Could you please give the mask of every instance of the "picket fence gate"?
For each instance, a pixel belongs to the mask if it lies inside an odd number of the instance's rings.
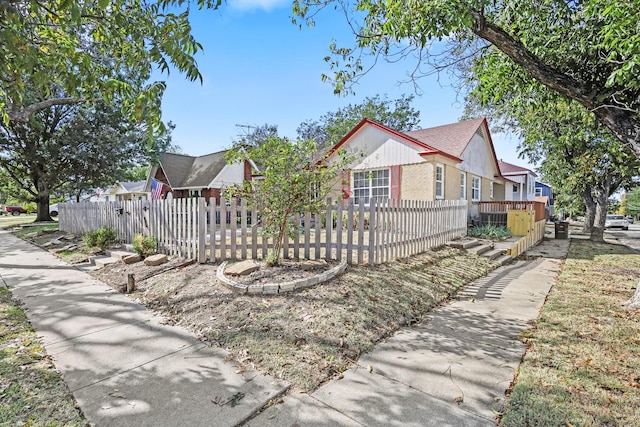
[[[372,200],[367,204],[354,205],[353,198],[336,204],[329,199],[322,211],[316,215],[309,212],[293,215],[291,219],[293,228],[298,231],[293,238],[285,237],[282,254],[285,258],[308,259],[347,260],[349,264],[381,263],[417,254],[467,234],[467,201],[442,201]],[[255,208],[249,208],[244,200],[232,200],[227,204],[208,203],[204,197],[153,201],[126,201],[87,203],[67,203],[59,205],[59,230],[79,235],[104,227],[115,229],[121,242],[130,243],[136,234],[156,237],[159,253],[197,260],[202,263],[229,260],[262,259],[273,245],[273,238],[261,233],[260,212]]]

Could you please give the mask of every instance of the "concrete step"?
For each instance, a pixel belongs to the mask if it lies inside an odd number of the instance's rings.
[[[108,265],[116,263],[120,260],[107,256],[96,256],[94,257],[90,257],[90,262],[97,267],[100,268],[104,267]]]
[[[470,248],[466,249],[467,252],[472,254],[481,255],[486,252],[494,249],[492,244],[479,244],[481,245],[474,246]]]
[[[446,243],[446,245],[453,248],[462,249],[467,249],[480,245],[479,241],[475,239],[460,239],[462,240],[451,241]]]
[[[481,256],[489,259],[494,260],[500,257],[505,254],[504,250],[498,249],[492,249],[482,253]]]
[[[503,255],[499,257],[494,260],[502,266],[510,263],[513,261],[513,258],[509,255]]]
[[[126,257],[131,255],[135,255],[137,253],[124,250],[118,249],[120,250],[109,250],[105,251],[106,256],[107,256],[121,260]]]

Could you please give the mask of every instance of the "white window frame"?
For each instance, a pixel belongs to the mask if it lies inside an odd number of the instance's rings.
[[[359,198],[365,198],[367,204],[371,198],[375,198],[378,200],[387,199],[390,197],[391,189],[390,187],[391,183],[391,173],[390,168],[377,168],[379,169],[365,170],[354,170],[351,174],[351,193],[355,200],[355,205],[359,204]],[[386,177],[372,177],[373,174],[377,172],[383,172],[387,171],[386,178],[387,182],[386,185],[382,185],[372,186],[374,179],[383,179]],[[364,186],[356,188],[356,181],[364,181],[368,184],[366,188]],[[373,196],[374,190],[383,191],[386,189],[386,196],[382,195]],[[365,197],[358,195],[361,191],[357,190],[366,190],[368,197]],[[362,174],[366,174],[364,178],[360,178]]]
[[[472,176],[471,191],[471,200],[474,201],[479,201],[481,196],[481,178],[477,176]],[[477,186],[476,188],[476,184],[477,182]]]
[[[465,172],[461,172],[460,178],[460,199],[462,200],[466,200],[467,195],[466,191],[466,186],[467,182],[466,178],[466,174]]]
[[[494,197],[494,182],[492,181],[490,181],[489,186],[489,196],[492,200]]]
[[[536,187],[534,192],[534,196],[537,197],[542,197],[542,188],[540,187]]]
[[[440,164],[436,164],[435,170],[434,183],[435,199],[444,199],[445,172],[444,165]],[[440,168],[440,179],[438,179],[438,171]],[[440,191],[438,191],[438,184],[440,184]]]

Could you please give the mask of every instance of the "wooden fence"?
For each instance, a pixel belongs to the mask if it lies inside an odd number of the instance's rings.
[[[545,202],[527,201],[480,201],[478,207],[481,218],[488,218],[493,225],[506,225],[506,217],[503,215],[497,215],[506,213],[512,210],[528,210],[535,211],[535,221],[540,221],[545,219]],[[498,218],[504,218],[504,224],[498,224]]]
[[[351,199],[344,203],[334,204],[329,200],[320,214],[303,213],[292,216],[292,225],[297,232],[294,238],[285,237],[282,256],[290,258],[347,260],[350,264],[379,263],[416,254],[466,234],[467,218],[467,205],[465,201],[422,201],[388,200],[357,205]],[[249,209],[244,201],[233,200],[227,205],[208,204],[204,198],[170,200],[59,204],[59,226],[61,230],[80,235],[103,227],[115,228],[121,241],[127,243],[132,241],[136,233],[155,237],[158,243],[158,250],[163,253],[198,260],[199,262],[264,258],[273,244],[272,237],[261,234],[260,213],[257,209]]]

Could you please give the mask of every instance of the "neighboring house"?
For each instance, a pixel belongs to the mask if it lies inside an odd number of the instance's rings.
[[[512,195],[511,200],[518,201],[534,201],[535,197],[535,179],[537,176],[534,172],[526,168],[508,163],[501,160],[499,162],[499,166],[502,176],[511,181],[511,188]]]
[[[547,213],[547,220],[555,215],[554,208],[554,194],[551,186],[542,182],[536,181],[535,184],[535,201],[540,201],[545,202],[546,209]]]
[[[213,198],[219,203],[223,190],[233,185],[240,184],[245,180],[251,180],[253,171],[257,169],[252,162],[228,164],[225,159],[226,150],[202,156],[191,156],[180,154],[166,153],[161,156],[159,166],[152,167],[145,187],[148,191],[152,191],[153,179],[162,183],[161,198],[176,198],[203,197],[208,200]]]
[[[148,200],[150,196],[149,192],[145,191],[146,181],[140,181],[136,182],[116,182],[111,188],[107,190],[99,196],[105,201],[131,201]]]
[[[350,150],[356,157],[348,173],[343,178],[342,198],[354,197],[356,203],[370,198],[385,199],[430,200],[466,200],[470,202],[469,211],[471,216],[478,216],[478,201],[510,200],[511,192],[505,191],[512,186],[501,175],[486,119],[480,118],[426,129],[402,133],[368,119],[363,120],[331,149],[334,154],[337,149]]]

